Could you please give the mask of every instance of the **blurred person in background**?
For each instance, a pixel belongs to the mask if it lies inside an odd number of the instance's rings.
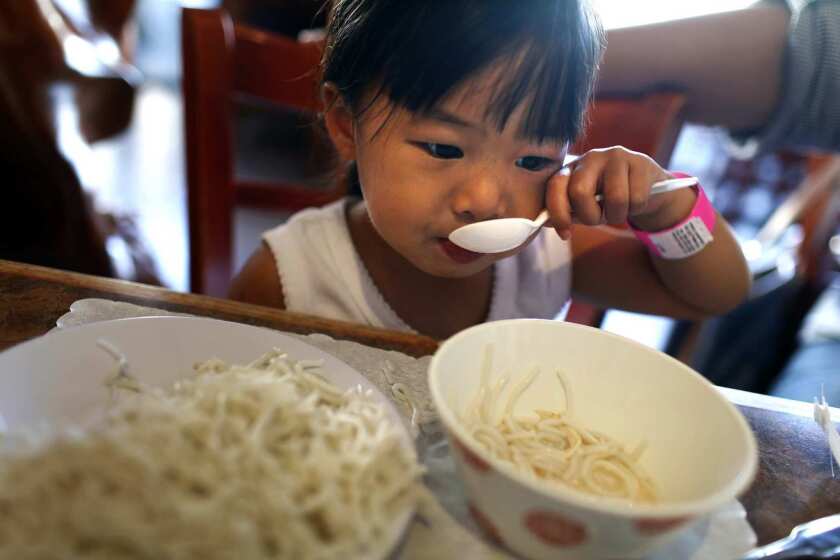
[[[115,268],[106,250],[106,237],[119,234],[136,247],[137,239],[131,231],[118,232],[127,223],[114,217],[96,213],[73,168],[58,149],[50,89],[57,83],[72,84],[81,135],[88,142],[109,138],[125,129],[130,122],[135,94],[136,72],[125,60],[131,56],[133,37],[131,22],[134,0],[16,0],[0,3],[0,170],[4,184],[0,231],[0,258],[107,276],[115,275]],[[90,56],[98,51],[93,45],[112,46],[119,56],[115,61]],[[155,278],[146,261],[143,266],[135,266],[135,279],[154,282]],[[138,263],[144,262],[143,250],[137,250]]]
[[[725,127],[737,138],[751,140],[757,152],[765,152],[782,148],[840,150],[840,0],[766,0],[746,9],[643,26],[611,30],[598,84],[598,95],[634,93],[659,89],[680,90],[687,95],[686,118],[692,122]]]
[[[27,121],[25,113],[21,113],[17,95],[0,69],[0,171],[3,175],[3,202],[0,213],[0,258],[112,277],[114,271],[106,250],[103,236],[95,226],[93,212],[73,169],[57,150],[54,142],[42,135],[32,121]]]

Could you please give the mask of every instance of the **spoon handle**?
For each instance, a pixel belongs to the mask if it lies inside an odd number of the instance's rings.
[[[651,195],[656,195],[681,189],[695,186],[699,184],[699,180],[695,177],[686,177],[682,178],[677,178],[660,181],[653,184],[651,188]]]
[[[684,178],[677,178],[665,180],[654,183],[651,187],[650,197],[672,191],[699,185],[699,180],[695,177],[686,177]],[[548,209],[545,209],[533,220],[534,228],[542,227],[547,221],[549,217]],[[603,199],[603,194],[596,194],[595,199],[600,203]]]
[[[700,181],[695,177],[685,177],[665,180],[654,183],[651,188],[650,195],[651,196],[657,195],[673,191],[698,185]],[[598,193],[595,197],[596,201],[601,202],[604,196]]]
[[[549,213],[547,209],[544,209],[534,220],[534,227],[537,228],[542,227],[547,221],[549,217]]]

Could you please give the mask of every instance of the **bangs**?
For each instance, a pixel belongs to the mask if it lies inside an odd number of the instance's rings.
[[[525,110],[517,133],[521,138],[540,143],[551,141],[559,143],[574,142],[583,130],[590,93],[582,95],[577,86],[579,80],[574,77],[574,70],[569,68],[575,61],[559,55],[552,57],[533,43],[522,47],[522,51],[502,62],[491,83],[489,102],[484,114],[485,120],[494,124],[499,132],[505,129],[513,113],[524,104]]]
[[[370,22],[371,28],[389,30],[382,36],[370,37],[354,46],[356,53],[352,83],[377,83],[379,88],[373,98],[386,94],[394,104],[420,114],[433,110],[450,96],[459,92],[469,97],[469,82],[487,71],[490,78],[489,102],[484,117],[502,131],[512,115],[523,103],[525,108],[518,135],[534,142],[573,142],[581,134],[603,46],[603,29],[586,4],[572,0],[472,0],[468,1],[418,0],[375,0],[379,7],[368,16],[390,20]],[[324,81],[333,81],[352,105],[360,100],[360,93],[330,77],[330,68],[337,68],[338,62],[325,59]],[[336,39],[327,46],[337,53],[340,13],[335,13],[330,25]],[[364,68],[378,68],[378,72],[365,75]]]

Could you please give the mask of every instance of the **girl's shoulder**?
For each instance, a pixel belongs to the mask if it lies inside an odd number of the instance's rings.
[[[316,260],[318,255],[335,255],[335,253],[345,253],[352,249],[346,215],[346,210],[349,200],[344,198],[322,207],[306,209],[296,213],[284,223],[263,233],[262,239],[275,256],[279,263],[282,257],[284,261],[293,260]]]
[[[229,293],[229,298],[240,301],[284,309],[285,301],[282,282],[278,273],[274,256],[272,252],[263,242],[258,249],[254,252],[233,280]]]
[[[285,281],[295,281],[294,271],[302,268],[301,261],[306,255],[317,254],[319,244],[328,243],[330,239],[341,235],[341,230],[346,227],[343,222],[345,200],[340,200],[323,207],[305,209],[294,214],[285,222],[265,232],[262,237],[262,243],[254,252],[234,279],[229,294],[232,299],[280,308],[286,308],[288,304],[284,286]]]
[[[263,234],[263,238],[291,229],[297,229],[315,226],[322,224],[326,225],[333,224],[346,226],[346,207],[352,200],[346,197],[320,207],[316,207],[306,208],[291,215],[286,221],[267,231]]]

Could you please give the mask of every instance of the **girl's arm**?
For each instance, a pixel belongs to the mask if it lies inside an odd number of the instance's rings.
[[[676,226],[690,216],[698,200],[698,193],[691,187],[650,197],[651,185],[671,176],[648,156],[619,147],[590,151],[552,177],[547,184],[546,203],[554,226],[564,239],[570,240],[573,254],[572,294],[599,306],[687,318],[695,318],[727,312],[746,298],[751,286],[751,276],[739,245],[725,220],[715,213],[715,222],[711,232],[713,240],[691,256],[675,259],[666,259],[652,253],[628,231],[617,233],[600,228],[575,225],[624,225],[630,222],[638,229],[648,232],[659,232]],[[603,197],[602,203],[596,199],[597,194]]]
[[[639,241],[623,232],[600,227],[574,226],[571,240],[574,261],[572,287],[573,297],[603,308],[613,308],[685,319],[700,319],[712,315],[725,313],[744,300],[749,292],[751,280],[746,264],[726,222],[718,215],[714,233],[715,240],[698,254],[680,261],[668,261],[651,256],[647,250]]]
[[[285,309],[285,305],[281,280],[278,274],[274,258],[269,248],[262,243],[259,248],[254,252],[234,279],[229,292],[229,298],[240,301],[277,308]]]
[[[740,130],[758,129],[768,121],[780,98],[784,56],[790,15],[786,7],[777,3],[761,2],[747,9],[635,27],[615,29],[608,32],[607,45],[597,85],[599,94],[615,94],[638,93],[659,89],[682,90],[687,96],[686,116],[688,120]]]

